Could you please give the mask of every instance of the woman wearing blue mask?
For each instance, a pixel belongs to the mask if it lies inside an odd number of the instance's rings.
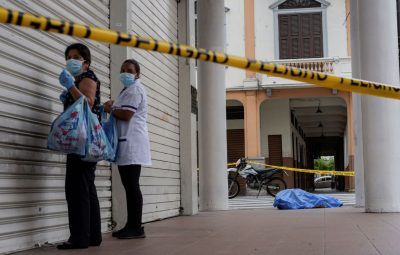
[[[69,241],[57,246],[58,249],[79,249],[88,248],[88,246],[98,246],[102,243],[101,228],[100,209],[95,184],[94,185],[95,177],[96,163],[82,161],[80,156],[72,154],[67,154],[65,190],[68,208],[68,212],[70,235]],[[82,96],[86,97],[93,112],[100,116],[100,82],[94,73],[90,68],[91,60],[91,55],[87,46],[78,43],[68,46],[65,51],[66,67],[61,73],[59,77],[60,84],[66,89],[60,96],[64,104],[64,109],[68,108],[78,99]]]
[[[120,81],[124,87],[118,98],[114,101],[109,101],[104,104],[105,111],[114,115],[117,120],[117,126],[119,138],[118,143],[118,148],[117,163],[121,179],[126,192],[127,208],[127,222],[125,226],[112,234],[115,237],[122,239],[145,238],[145,234],[142,225],[142,217],[143,199],[139,183],[139,179],[142,166],[151,166],[150,146],[147,125],[147,98],[145,90],[139,79],[140,75],[140,66],[138,62],[132,59],[128,59],[122,64],[120,76]]]

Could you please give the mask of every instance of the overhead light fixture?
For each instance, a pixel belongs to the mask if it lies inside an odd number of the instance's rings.
[[[267,88],[266,91],[267,96],[270,97],[272,96],[272,89],[271,88]]]
[[[320,108],[320,100],[318,100],[319,102],[317,109],[315,113],[323,113],[321,109]]]
[[[322,128],[323,126],[322,122],[320,120],[318,127]]]

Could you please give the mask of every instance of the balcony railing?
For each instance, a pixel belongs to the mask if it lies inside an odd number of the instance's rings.
[[[304,69],[312,71],[315,71],[329,73],[334,73],[334,64],[340,61],[336,58],[323,59],[319,58],[320,59],[299,59],[281,60],[273,61],[272,63],[285,65],[287,66]]]
[[[289,59],[281,60],[269,61],[269,63],[279,64],[308,70],[321,72],[333,74],[347,77],[351,77],[351,58],[340,58],[336,57],[334,58],[303,59]],[[286,88],[305,87],[309,87],[313,85],[300,82],[277,77],[269,76],[271,75],[256,73],[256,79],[250,79],[246,80],[242,83],[240,87],[235,87],[233,86],[228,89],[250,89],[263,87],[266,88]]]

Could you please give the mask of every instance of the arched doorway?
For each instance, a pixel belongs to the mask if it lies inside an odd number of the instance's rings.
[[[320,168],[315,164],[325,160],[330,161],[333,169],[328,170],[336,170],[340,171],[345,169],[346,162],[347,145],[346,141],[347,137],[347,106],[345,100],[339,97],[314,97],[312,98],[291,98],[290,102],[292,129],[294,165],[299,167],[316,168]],[[296,173],[295,178],[295,186],[305,189],[310,190],[314,188],[314,179],[320,176],[315,176],[308,174]],[[331,187],[341,191],[345,190],[345,180],[343,177],[333,178]],[[299,136],[304,139],[306,151],[304,155],[304,148],[300,148],[297,142]]]

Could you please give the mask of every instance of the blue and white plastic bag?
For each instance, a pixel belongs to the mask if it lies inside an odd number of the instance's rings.
[[[69,107],[54,120],[52,124],[50,132],[48,136],[48,141],[47,146],[49,149],[69,154],[75,154],[83,156],[85,155],[85,146],[87,138],[87,130],[85,117],[84,110],[84,97],[80,97],[74,104]]]
[[[115,163],[116,159],[118,146],[118,132],[117,128],[116,119],[113,114],[110,115],[108,119],[107,120],[107,115],[104,111],[104,108],[101,109],[102,113],[102,126],[108,140],[114,152],[114,157],[109,160]]]
[[[84,161],[95,162],[103,160],[111,161],[111,160],[115,159],[115,152],[112,147],[98,119],[96,114],[92,113],[90,108],[87,102],[85,100],[85,114],[88,132],[88,137],[86,143],[86,155],[81,159]]]

